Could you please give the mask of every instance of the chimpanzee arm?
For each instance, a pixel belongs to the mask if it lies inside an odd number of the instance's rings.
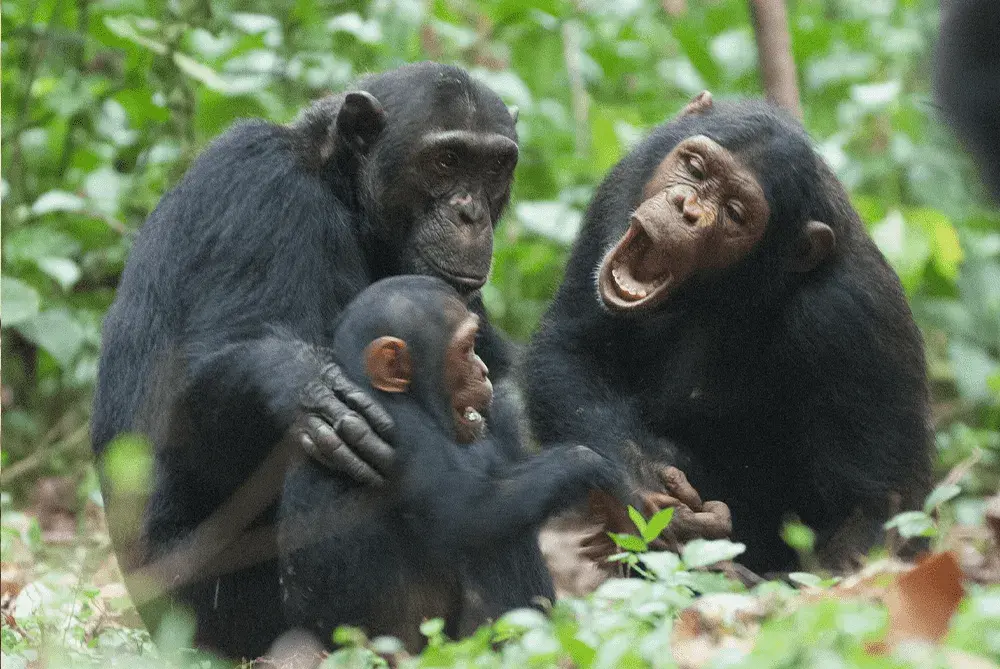
[[[616,495],[623,495],[623,475],[610,460],[584,446],[552,446],[539,455],[513,464],[498,462],[493,441],[486,440],[457,451],[455,446],[430,430],[409,429],[407,437],[409,444],[401,454],[400,477],[396,484],[397,502],[404,515],[419,526],[439,549],[460,549],[534,530],[552,514],[583,500],[590,488],[602,488]]]

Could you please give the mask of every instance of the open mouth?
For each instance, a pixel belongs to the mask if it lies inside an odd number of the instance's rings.
[[[599,287],[604,304],[614,310],[627,311],[650,308],[666,297],[673,282],[669,258],[656,245],[637,220],[633,220],[625,235],[607,255],[602,264],[599,276]]]

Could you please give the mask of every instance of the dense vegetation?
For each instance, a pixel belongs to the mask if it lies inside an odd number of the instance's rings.
[[[100,341],[100,326],[137,227],[202,147],[239,117],[290,120],[308,101],[345,87],[356,75],[426,58],[463,64],[520,109],[521,155],[511,210],[498,233],[494,271],[484,297],[497,322],[516,339],[528,336],[560,280],[566,253],[595,184],[637,138],[706,87],[718,98],[762,93],[746,0],[585,2],[500,0],[226,1],[3,0],[2,101],[3,552],[4,602],[3,665],[21,667],[44,642],[70,648],[75,663],[112,647],[148,654],[148,639],[131,627],[100,525],[99,498],[89,460],[87,422]],[[936,118],[927,80],[938,11],[933,0],[793,0],[788,7],[806,126],[847,187],[877,242],[900,274],[925,338],[934,392],[941,476],[973,455],[977,463],[940,495],[950,499],[936,528],[927,515],[903,519],[901,532],[936,532],[944,545],[959,527],[983,528],[984,499],[1000,483],[1000,212],[988,204],[970,163]],[[489,632],[459,646],[435,643],[424,662],[545,663],[569,656],[578,666],[630,666],[668,658],[673,619],[699,593],[737,589],[733,582],[688,569],[713,560],[686,554],[683,562],[652,559],[653,581],[613,582],[594,600],[560,605],[551,621],[527,613],[511,616],[492,633],[519,639],[491,655]],[[770,590],[727,602],[724,638],[751,638],[763,620],[751,666],[896,665],[905,659],[868,656],[864,645],[887,625],[883,607],[837,596],[798,601],[789,587],[769,583]],[[1000,590],[972,585],[948,637],[950,646],[1000,657],[1000,633],[989,631],[988,617],[1000,618]],[[735,662],[749,646],[734,642],[727,656]],[[175,646],[184,645],[184,626],[179,624]],[[737,616],[741,605],[762,607]]]

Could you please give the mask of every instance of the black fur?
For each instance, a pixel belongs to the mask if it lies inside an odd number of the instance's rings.
[[[124,431],[139,431],[154,438],[155,483],[137,541],[134,527],[115,527],[117,497],[107,478],[102,485],[118,553],[125,571],[153,562],[192,542],[190,534],[259,469],[294,417],[305,368],[281,356],[303,354],[288,338],[314,345],[330,344],[337,315],[362,289],[385,275],[428,271],[415,256],[415,235],[432,233],[421,251],[444,254],[454,238],[438,218],[423,214],[433,204],[413,189],[404,189],[409,150],[429,129],[489,130],[517,142],[512,118],[498,96],[457,68],[424,62],[361,80],[356,88],[375,95],[385,112],[383,129],[375,115],[347,120],[359,124],[350,137],[341,136],[338,114],[349,98],[339,94],[319,102],[289,126],[253,121],[237,124],[206,149],[175,188],[167,193],[141,229],[106,321],[92,427],[94,451],[100,458],[113,438]],[[259,563],[241,567],[220,554],[216,571],[185,565],[200,578],[180,589],[174,598],[198,614],[197,644],[235,657],[260,655],[282,629],[276,548],[266,530],[273,522],[281,475],[278,487],[250,492],[263,511],[253,523],[261,531]],[[510,366],[506,343],[484,318],[479,350],[496,377],[503,377]],[[486,180],[496,188],[510,181],[473,170],[455,177],[454,184]],[[509,199],[509,191],[490,193],[489,208],[494,226]],[[139,607],[148,625],[155,626],[164,601]],[[179,574],[171,566],[163,577],[172,584]],[[472,296],[475,310],[483,312],[478,296]]]
[[[940,38],[937,46],[935,76],[935,99],[942,109],[945,119],[953,126],[962,142],[977,159],[994,197],[1000,202],[1000,50],[997,46],[1000,41],[1000,4],[994,0],[951,0],[942,3],[942,16]]]
[[[597,192],[571,256],[564,282],[533,340],[527,362],[527,402],[534,429],[542,442],[578,441],[628,464],[648,485],[650,463],[675,464],[684,470],[703,498],[725,501],[732,509],[735,538],[748,546],[743,562],[758,571],[791,568],[795,557],[778,536],[783,520],[794,514],[818,531],[825,561],[835,565],[866,549],[880,537],[881,524],[896,508],[918,506],[928,489],[930,437],[928,399],[922,343],[898,280],[869,237],[836,177],[815,153],[801,126],[764,103],[718,104],[708,114],[689,114],[658,128],[614,168]],[[656,312],[638,319],[616,316],[604,309],[595,287],[595,272],[607,250],[621,237],[654,169],[681,139],[703,133],[731,151],[759,177],[772,212],[765,235],[747,258],[714,278],[693,277]],[[837,249],[826,262],[807,274],[788,273],[781,266],[802,227],[811,219],[828,223],[836,233]]]
[[[422,648],[421,622],[432,617],[444,617],[449,636],[463,636],[512,608],[530,606],[537,597],[553,598],[553,588],[537,543],[537,528],[549,515],[583,499],[590,485],[613,486],[618,479],[612,462],[584,448],[555,447],[534,458],[512,461],[490,436],[465,446],[455,441],[450,398],[443,389],[445,351],[458,324],[445,319],[445,310],[459,296],[446,283],[430,277],[397,277],[378,282],[360,294],[345,311],[333,345],[334,355],[351,380],[381,400],[398,426],[397,470],[385,490],[377,491],[327,471],[309,459],[292,470],[286,482],[281,514],[285,606],[290,622],[314,632],[329,645],[332,631],[339,625],[360,626],[371,635],[391,634],[402,639],[411,652]],[[414,379],[406,393],[385,393],[372,389],[364,371],[364,348],[380,336],[393,336],[405,340],[412,355]]]

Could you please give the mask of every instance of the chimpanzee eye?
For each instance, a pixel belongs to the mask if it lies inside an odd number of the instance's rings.
[[[744,221],[742,208],[737,201],[729,201],[726,206],[726,214],[734,223],[740,226],[744,226]]]
[[[438,160],[438,166],[445,170],[449,170],[457,166],[458,162],[458,155],[453,151],[448,150],[439,155]]]
[[[688,170],[695,179],[702,180],[705,178],[705,172],[700,160],[695,155],[688,155],[686,159],[686,165]]]

